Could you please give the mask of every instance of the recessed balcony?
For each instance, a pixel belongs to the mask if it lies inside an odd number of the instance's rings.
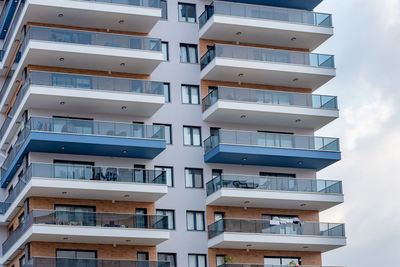
[[[258,4],[254,5],[242,3],[236,3],[221,1],[214,1],[202,14],[199,18],[199,25],[200,29],[199,34],[200,38],[205,39],[235,42],[268,45],[283,47],[289,47],[306,49],[312,51],[328,39],[333,35],[332,18],[330,14],[326,14],[295,9],[271,7]]]
[[[14,175],[22,161],[25,154],[29,152],[37,152],[90,155],[120,157],[152,159],[162,152],[166,148],[165,133],[165,128],[162,126],[120,123],[60,118],[53,118],[31,117],[24,127],[4,162],[1,168],[1,186],[6,187],[8,183]]]
[[[52,112],[55,111],[65,112],[69,110],[79,110],[85,113],[103,114],[106,110],[107,114],[125,115],[131,113],[141,117],[149,117],[153,115],[165,104],[164,89],[164,84],[160,82],[111,77],[98,76],[51,72],[31,71],[19,91],[17,97],[13,100],[12,107],[8,109],[7,118],[1,127],[0,132],[0,147],[6,142],[10,142],[18,127],[15,122],[20,121],[24,111],[28,109],[46,109]]]
[[[207,195],[206,204],[216,206],[230,206],[259,208],[294,209],[322,211],[342,203],[344,200],[341,181],[293,178],[281,178],[252,176],[234,175],[223,175],[213,179],[207,183]]]
[[[22,267],[44,267],[42,266],[51,267],[64,267],[77,266],[75,267],[98,266],[107,267],[118,266],[122,267],[124,266],[129,267],[127,266],[134,267],[140,266],[149,267],[170,267],[170,263],[161,261],[144,261],[122,260],[100,259],[86,259],[64,258],[53,258],[35,257],[30,259],[28,263]]]
[[[290,87],[303,88],[307,88],[315,90],[333,78],[336,74],[333,56],[320,54],[275,49],[259,48],[244,46],[216,44],[205,53],[201,59],[201,79],[231,82],[261,84]]]
[[[345,230],[344,224],[330,223],[307,222],[287,223],[282,223],[272,220],[256,220],[234,219],[222,219],[208,226],[208,235],[209,239],[208,244],[208,248],[243,249],[268,250],[299,251],[311,251],[324,252],[341,247],[346,245]]]
[[[217,135],[211,136],[204,141],[205,152],[204,159],[205,163],[218,163],[248,165],[271,166],[280,167],[299,168],[314,169],[318,171],[340,160],[341,156],[339,148],[339,139],[335,138],[293,135],[289,134],[280,134],[260,132],[251,132],[224,130],[220,130]]]
[[[33,196],[61,198],[92,199],[101,200],[131,201],[142,202],[155,202],[168,193],[168,189],[165,171],[122,168],[74,165],[54,164],[32,163],[25,172],[24,176],[20,179],[4,202],[0,202],[0,224],[8,222],[18,211],[25,199]]]
[[[42,210],[33,210],[26,217],[24,223],[13,232],[9,236],[2,245],[2,254],[3,252],[2,264],[7,263],[19,253],[21,248],[28,242],[36,241],[43,242],[78,243],[95,244],[109,244],[124,245],[147,246],[155,246],[169,239],[168,222],[168,216],[152,215],[145,215],[87,212],[77,212]]]
[[[280,126],[294,128],[310,128],[316,130],[326,125],[337,118],[339,115],[337,103],[337,97],[320,95],[296,93],[274,91],[270,90],[261,90],[230,87],[218,87],[209,93],[203,100],[203,120],[210,122],[223,122],[258,125],[263,124]]]

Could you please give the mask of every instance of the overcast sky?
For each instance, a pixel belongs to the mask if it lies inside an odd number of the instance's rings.
[[[400,107],[400,0],[325,0],[315,11],[332,13],[335,30],[335,35],[316,51],[322,53],[334,54],[336,58],[337,76],[315,93],[337,95],[341,114],[340,118],[317,132],[318,135],[335,136],[341,137],[342,161],[318,173],[318,178],[342,179],[344,183],[345,203],[322,213],[320,221],[331,222],[345,222],[346,226],[348,246],[323,254],[323,265],[328,266],[371,267],[389,267],[400,266]]]

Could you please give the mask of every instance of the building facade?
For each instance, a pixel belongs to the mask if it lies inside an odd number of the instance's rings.
[[[322,0],[263,1],[245,0],[59,0],[10,0],[2,2],[0,39],[3,43],[0,58],[1,77],[0,106],[1,115],[0,142],[1,153],[0,238],[1,245],[0,266],[149,266],[228,267],[286,265],[322,266],[322,253],[346,245],[344,224],[319,222],[319,213],[343,202],[342,184],[339,180],[316,179],[317,172],[340,160],[339,139],[315,136],[314,132],[338,118],[337,98],[313,93],[335,76],[334,56],[312,53],[315,49],[333,35],[332,15],[312,11]]]

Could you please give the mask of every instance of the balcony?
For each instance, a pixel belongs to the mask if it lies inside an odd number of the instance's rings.
[[[262,124],[267,125],[273,125],[294,128],[309,128],[317,130],[339,117],[337,102],[337,97],[333,96],[283,92],[268,90],[262,90],[227,87],[219,87],[209,93],[203,100],[203,120],[210,122],[222,122],[258,125]]]
[[[283,223],[273,220],[255,220],[233,219],[222,219],[208,226],[208,235],[209,239],[208,244],[209,248],[246,249],[250,248],[256,250],[272,250],[295,251],[310,251],[325,252],[346,245],[344,224],[309,222]]]
[[[218,1],[214,1],[202,14],[199,18],[199,23],[200,29],[199,34],[200,38],[205,39],[235,42],[277,46],[307,49],[308,51],[312,51],[328,39],[333,35],[332,18],[330,14],[326,14],[294,9],[273,7],[261,5],[253,5]]]
[[[25,243],[34,241],[43,242],[80,243],[95,244],[109,244],[143,246],[155,246],[169,239],[168,222],[168,216],[106,213],[78,212],[39,210],[34,210],[25,218],[25,222],[14,231],[9,236],[2,245],[3,261],[7,262],[18,254]]]
[[[250,264],[232,264],[228,263],[230,264],[224,264],[217,266],[220,267],[288,267],[291,265],[268,265]],[[307,265],[296,265],[296,267],[323,267],[325,266]],[[328,266],[331,267],[333,266]]]
[[[335,138],[281,134],[257,132],[246,132],[240,131],[220,130],[217,136],[211,136],[204,141],[205,152],[204,159],[205,163],[218,163],[248,165],[271,166],[280,167],[299,168],[314,169],[318,171],[340,160],[341,156],[339,149],[339,139]]]
[[[0,202],[0,224],[7,222],[16,214],[26,198],[34,196],[39,196],[43,197],[88,199],[126,201],[145,202],[155,202],[168,193],[168,189],[165,171],[107,167],[72,165],[32,163],[4,202]]]
[[[258,5],[262,5],[280,7],[287,8],[300,9],[307,10],[311,11],[312,10],[322,2],[322,0],[292,0],[288,1],[266,0],[259,1],[261,0],[226,0],[224,1],[233,2],[244,3]]]
[[[22,114],[26,109],[45,108],[52,112],[57,111],[79,110],[85,113],[95,113],[101,114],[107,111],[107,114],[126,115],[128,112],[141,117],[149,117],[153,115],[165,104],[164,89],[164,84],[161,82],[155,82],[144,80],[139,80],[111,77],[85,75],[49,72],[31,71],[21,87],[17,96],[8,110],[7,118],[0,129],[0,147],[6,142],[10,142],[17,128],[16,122],[21,120]]]
[[[106,156],[136,158],[153,159],[166,148],[165,135],[165,128],[161,126],[121,123],[95,121],[91,120],[84,120],[57,118],[51,118],[31,117],[25,126],[2,165],[1,170],[1,186],[6,187],[8,183],[14,175],[22,161],[24,155],[29,152],[38,152]]]
[[[307,88],[315,90],[333,78],[336,74],[333,56],[320,54],[293,51],[262,48],[257,48],[245,46],[227,45],[217,44],[208,50],[201,58],[201,79],[232,82],[260,84],[301,88]]]
[[[22,266],[25,267],[44,267],[42,266],[51,267],[68,267],[72,266],[79,267],[96,267],[94,266],[109,267],[117,266],[124,267],[122,266],[131,267],[170,267],[170,263],[161,261],[144,261],[122,260],[98,259],[86,259],[64,258],[51,258],[35,257],[30,259],[28,263]]]
[[[292,209],[313,210],[322,211],[344,202],[344,200],[341,181],[322,180],[312,179],[288,178],[261,177],[253,176],[227,175],[223,175],[213,179],[207,183],[207,195],[206,204],[216,206],[230,206],[260,208]]]
[[[127,35],[54,28],[31,26],[28,31],[17,53],[17,57],[11,66],[0,94],[0,107],[3,108],[4,104],[10,102],[12,98],[12,89],[14,84],[18,81],[22,79],[22,70],[28,65],[37,65],[58,67],[73,68],[96,70],[107,70],[113,72],[123,72],[141,74],[151,74],[154,69],[163,61],[163,55],[161,49],[161,40],[159,39]]]

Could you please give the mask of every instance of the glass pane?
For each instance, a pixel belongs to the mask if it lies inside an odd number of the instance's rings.
[[[193,128],[193,145],[198,146],[202,145],[201,144],[200,128]]]
[[[188,212],[187,215],[187,229],[190,230],[195,230],[194,227],[194,216],[193,212]]]
[[[193,184],[193,175],[192,170],[188,169],[186,169],[185,172],[185,183],[186,187],[191,187],[195,186]]]
[[[265,257],[264,260],[264,264],[267,265],[281,265],[281,259],[279,258],[269,258]]]
[[[189,267],[197,267],[197,262],[196,255],[189,255]]]
[[[189,127],[184,127],[184,144],[187,145],[192,145],[191,140],[191,128]]]
[[[168,43],[164,42],[162,44],[162,51],[164,58],[164,60],[169,60],[168,53]]]
[[[203,213],[196,213],[196,223],[197,229],[195,230],[204,230],[204,217]]]
[[[188,48],[189,56],[189,62],[192,63],[197,63],[197,47],[191,46]]]
[[[206,259],[204,255],[199,255],[198,258],[198,266],[201,267],[205,267],[206,265]]]
[[[288,265],[299,264],[299,260],[295,258],[282,258],[282,265]]]
[[[200,104],[199,89],[198,87],[192,86],[191,89],[191,103],[194,104]]]
[[[164,83],[164,92],[165,100],[166,102],[170,102],[170,84],[166,83]]]
[[[181,45],[180,48],[180,61],[184,63],[187,62],[188,62],[187,51],[186,47],[185,45]]]
[[[189,87],[187,86],[182,86],[182,103],[189,104],[190,102],[190,96]]]

